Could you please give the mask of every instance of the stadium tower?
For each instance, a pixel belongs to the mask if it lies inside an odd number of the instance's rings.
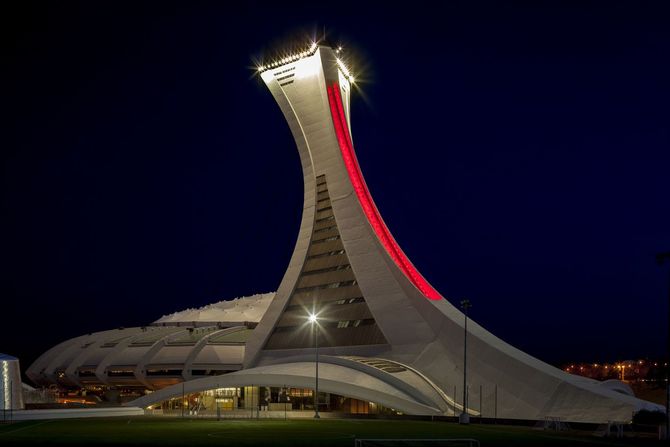
[[[436,393],[419,400],[444,413],[462,411],[464,315],[433,288],[412,264],[391,235],[371,197],[355,155],[351,131],[349,102],[353,78],[335,49],[313,43],[309,49],[259,68],[262,78],[278,104],[290,128],[300,156],[304,180],[304,204],[300,231],[291,260],[275,297],[246,346],[244,368],[313,359],[313,336],[306,323],[309,313],[316,313],[320,318],[319,347],[322,362],[384,362],[410,370],[430,384]],[[489,408],[490,416],[530,419],[552,417],[581,421],[628,420],[633,411],[640,408],[641,402],[616,387],[569,374],[540,361],[500,340],[473,321],[468,327],[468,358],[469,414],[480,414],[479,401],[496,402],[497,409]]]
[[[184,410],[184,396],[190,395],[210,410],[218,405],[215,395],[227,401],[237,417],[264,407],[270,415],[279,408],[285,411],[289,393],[302,401],[292,410],[301,411],[307,393],[327,411],[356,414],[379,411],[415,415],[452,415],[464,413],[464,315],[429,284],[407,258],[390,233],[372,199],[356,159],[351,134],[349,101],[353,79],[337,52],[326,45],[316,44],[260,68],[260,75],[284,114],[299,152],[304,180],[304,201],[300,230],[292,257],[277,292],[226,301],[165,316],[145,327],[120,328],[84,335],[59,343],[37,359],[25,373],[37,384],[73,388],[93,387],[100,390],[125,389],[139,397],[125,405],[171,411],[176,401]],[[529,356],[492,335],[473,321],[467,325],[467,414],[493,418],[588,422],[629,421],[634,411],[663,409],[634,397],[628,385],[618,381],[598,381],[569,374]],[[314,399],[316,385],[317,369],[320,398]],[[319,316],[316,323],[308,321],[311,314]]]

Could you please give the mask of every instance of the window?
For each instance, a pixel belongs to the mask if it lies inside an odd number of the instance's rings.
[[[343,320],[338,322],[336,327],[342,329],[340,328],[357,327],[362,326],[371,325],[375,323],[374,319],[360,319],[358,320]]]
[[[125,370],[108,370],[107,372],[107,376],[110,377],[134,377],[134,373],[133,371]]]
[[[295,70],[295,66],[292,66],[288,68],[281,71],[275,72],[274,75],[276,76],[281,74],[286,73],[290,71]]]
[[[337,250],[319,254],[313,255],[308,256],[307,259],[313,259],[331,256],[337,255],[344,254],[344,249],[340,249],[342,250]]]
[[[328,237],[321,239],[316,239],[312,241],[312,244],[317,244],[341,239],[340,238],[339,234],[334,236]]]
[[[332,225],[319,229],[315,230],[314,233],[318,233],[323,232],[334,229],[338,228],[337,227],[337,225]]]
[[[334,271],[347,270],[351,269],[351,267],[348,263],[344,265],[340,265],[332,267],[325,268],[308,271],[303,272],[302,275],[303,276],[318,274]]]
[[[328,306],[349,304],[360,303],[365,301],[363,297],[357,297],[353,298],[342,299],[335,301],[322,303],[320,306],[323,309],[328,307]],[[288,306],[283,310],[286,312],[299,311],[303,312],[307,312],[308,305],[300,304],[293,304]]]
[[[351,298],[343,299],[333,302],[332,304],[340,305],[347,304],[352,304],[361,302],[365,302],[363,297],[354,297],[356,298]]]
[[[304,287],[296,289],[295,292],[297,293],[314,290],[328,289],[335,288],[351,286],[357,284],[356,280],[351,280],[347,281],[343,281],[314,286],[308,287]]]
[[[181,376],[182,374],[182,370],[180,369],[151,369],[146,371],[146,376]]]
[[[315,222],[318,223],[327,221],[334,220],[334,215],[331,215],[329,216],[323,218],[317,219],[316,220]]]

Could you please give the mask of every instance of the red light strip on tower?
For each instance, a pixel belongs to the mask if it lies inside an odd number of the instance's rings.
[[[339,85],[336,81],[332,86],[327,87],[330,108],[335,130],[345,165],[354,189],[365,214],[375,233],[388,253],[396,264],[415,287],[423,293],[428,299],[437,300],[442,298],[438,292],[427,282],[411,263],[407,257],[400,248],[383,221],[364,180],[354,151],[343,109]]]

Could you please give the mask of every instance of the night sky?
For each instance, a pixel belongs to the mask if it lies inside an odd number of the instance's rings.
[[[99,330],[148,324],[164,314],[221,300],[276,290],[292,252],[301,218],[302,178],[297,151],[279,108],[252,70],[253,62],[283,42],[297,42],[325,29],[330,42],[343,44],[361,91],[352,98],[352,131],[360,164],[376,204],[397,241],[422,274],[452,303],[470,298],[472,317],[499,337],[547,362],[620,360],[663,356],[667,330],[667,277],[670,266],[658,267],[654,254],[670,250],[670,9],[665,2],[448,2],[439,9],[427,3],[345,3],[245,2],[82,2],[21,2],[19,10],[2,5],[2,179],[0,195],[2,338],[0,351],[20,358],[24,369],[41,353],[63,339]]]

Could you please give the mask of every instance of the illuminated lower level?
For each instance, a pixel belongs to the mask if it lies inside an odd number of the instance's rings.
[[[236,419],[255,418],[312,418],[315,413],[315,394],[313,389],[286,387],[265,387],[249,385],[244,387],[215,388],[171,398],[148,407],[147,414],[165,416],[179,416],[213,418],[232,418]],[[319,413],[323,416],[340,417],[354,415],[403,415],[400,411],[372,402],[335,394],[319,392]]]

